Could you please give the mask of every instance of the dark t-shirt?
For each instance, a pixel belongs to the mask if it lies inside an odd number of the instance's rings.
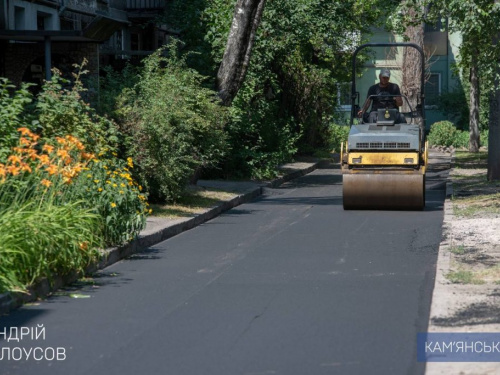
[[[394,83],[389,83],[387,87],[382,87],[378,84],[371,86],[368,91],[367,98],[368,98],[372,95],[379,95],[383,97],[385,95],[395,95],[400,96],[401,94],[400,89],[398,85]],[[379,98],[373,97],[372,100],[372,106],[371,111],[375,111],[380,108],[397,108],[395,101],[394,102],[395,97],[387,98],[387,101],[380,100]]]

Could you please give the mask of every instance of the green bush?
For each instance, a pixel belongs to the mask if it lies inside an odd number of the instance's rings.
[[[74,200],[83,200],[85,208],[94,208],[102,219],[102,228],[101,232],[106,245],[119,245],[131,240],[136,237],[146,224],[146,214],[149,210],[145,194],[141,193],[142,187],[132,179],[130,170],[133,166],[132,158],[128,159],[128,164],[112,155],[102,155],[101,159],[91,160],[86,170],[77,177],[66,189],[67,198]]]
[[[228,126],[226,127],[231,147],[223,163],[224,177],[266,179],[275,177],[278,172],[277,167],[281,164],[290,160],[297,151],[297,141],[301,135],[294,120],[291,116],[278,116],[279,108],[276,102],[265,100],[255,89],[254,82],[251,73],[234,101],[230,111],[231,116]]]
[[[0,258],[0,289],[20,290],[40,277],[82,268],[95,257],[96,246],[120,244],[134,238],[144,226],[148,209],[145,195],[140,192],[142,188],[131,177],[130,170],[133,166],[132,158],[126,162],[116,158],[114,154],[101,154],[99,160],[93,154],[85,152],[85,147],[76,137],[69,135],[53,139],[40,137],[26,128],[19,128],[20,135],[18,145],[12,149],[4,164],[0,162]],[[9,224],[2,223],[4,219],[11,220]]]
[[[431,125],[431,129],[427,139],[428,139],[430,145],[441,146],[445,146],[447,147],[452,146],[456,148],[469,148],[469,143],[470,135],[468,130],[457,130],[453,123],[446,121],[440,121],[442,122],[437,122]],[[488,130],[484,130],[480,132],[480,142],[481,146],[488,146]]]
[[[127,91],[118,100],[127,106],[121,110],[126,114],[126,122],[123,126],[132,137],[133,141],[131,153],[137,164],[137,174],[149,193],[151,200],[174,200],[179,197],[188,182],[199,169],[215,166],[224,155],[227,149],[226,133],[224,132],[227,116],[227,109],[219,105],[215,92],[203,87],[202,83],[204,78],[195,71],[186,67],[185,57],[177,57],[177,47],[174,41],[169,47],[169,57],[163,57],[163,49],[159,50],[144,60],[144,68],[135,92]]]
[[[118,137],[118,131],[115,124],[105,117],[98,115],[90,105],[82,99],[82,93],[86,91],[81,81],[82,75],[86,73],[83,69],[86,62],[85,59],[81,66],[76,65],[77,73],[73,73],[73,82],[61,77],[60,72],[54,69],[51,80],[45,82],[40,93],[36,97],[35,106],[38,128],[38,132],[48,139],[69,134],[75,136],[85,144],[88,151],[97,153],[104,149],[117,149]]]
[[[444,146],[448,147],[453,145],[456,141],[458,131],[454,125],[454,124],[449,121],[441,121],[435,123],[431,125],[430,132],[428,136],[428,140],[430,145],[435,145]]]
[[[334,124],[330,126],[330,148],[335,151],[340,152],[341,148],[341,144],[346,142],[348,138],[350,127],[348,126],[342,126]]]
[[[19,137],[18,128],[29,121],[26,112],[26,108],[32,101],[32,96],[28,89],[31,84],[23,83],[20,89],[11,94],[11,90],[15,88],[6,78],[0,78],[0,163],[4,163],[12,148],[17,144]]]
[[[469,146],[469,140],[470,136],[468,131],[463,131],[457,130],[455,134],[454,140],[452,144],[453,147],[458,148],[468,148]]]

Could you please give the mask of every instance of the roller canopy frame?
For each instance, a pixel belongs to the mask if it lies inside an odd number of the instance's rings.
[[[414,43],[396,42],[394,43],[367,43],[357,47],[353,55],[352,62],[352,71],[351,100],[351,115],[350,122],[352,125],[357,115],[356,110],[356,100],[359,94],[356,90],[356,68],[357,56],[360,51],[366,48],[377,47],[408,47],[416,49],[419,52],[421,61],[421,76],[420,99],[420,105],[416,107],[421,113],[423,123],[425,124],[426,120],[425,115],[425,58],[423,49],[418,45]],[[425,132],[422,132],[422,145],[425,141]]]

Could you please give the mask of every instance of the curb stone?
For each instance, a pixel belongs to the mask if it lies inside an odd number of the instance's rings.
[[[90,274],[109,266],[127,257],[183,232],[193,228],[241,204],[246,203],[263,194],[264,188],[275,188],[286,182],[305,175],[330,161],[326,159],[317,161],[305,163],[297,163],[301,168],[293,168],[294,163],[286,164],[285,175],[271,181],[259,183],[255,183],[253,187],[248,188],[230,200],[222,202],[200,214],[193,217],[174,220],[170,220],[152,217],[148,218],[154,229],[145,228],[136,239],[124,245],[105,249],[101,253],[101,260],[87,267],[84,273]],[[64,286],[76,281],[82,274],[74,272],[63,276],[56,276],[50,281],[45,278],[28,288],[28,293],[8,292],[0,294],[0,315],[6,314],[24,304],[36,301],[37,299],[44,298]]]

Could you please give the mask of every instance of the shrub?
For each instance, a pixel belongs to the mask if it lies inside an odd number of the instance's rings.
[[[452,146],[456,148],[468,148],[469,146],[469,140],[470,136],[468,131],[463,131],[457,130],[453,141]]]
[[[428,139],[430,145],[448,146],[452,146],[456,148],[468,148],[470,135],[468,130],[457,130],[451,121],[442,121],[432,124]],[[481,146],[488,146],[488,131],[487,129],[480,132],[480,142]]]
[[[185,186],[198,169],[213,166],[222,158],[227,149],[226,135],[224,129],[227,117],[227,109],[219,105],[215,92],[202,86],[203,77],[193,70],[186,67],[184,57],[177,57],[177,47],[175,42],[169,46],[169,57],[162,56],[164,49],[159,50],[144,60],[145,66],[135,92],[128,92],[128,107],[121,112],[127,112],[126,131],[131,133],[134,141],[131,150],[138,167],[136,172],[142,183],[146,186],[152,200],[173,200],[179,197]],[[122,97],[121,101],[127,103]]]
[[[250,76],[233,103],[230,120],[226,129],[229,137],[230,149],[227,157],[224,161],[223,166],[226,177],[266,179],[275,177],[278,173],[277,166],[290,160],[297,151],[297,141],[302,133],[295,131],[296,125],[292,117],[277,116],[279,109],[275,102],[263,100],[255,91],[251,83]]]
[[[134,238],[146,225],[146,213],[150,212],[146,200],[146,195],[141,193],[142,187],[133,180],[130,173],[130,168],[133,168],[133,162],[130,157],[127,163],[114,157],[102,155],[103,159],[93,159],[89,164],[88,168],[76,178],[73,184],[67,188],[67,194],[73,200],[81,200],[85,202],[84,206],[88,208],[94,208],[102,219],[102,234],[105,244],[110,245],[122,244]]]
[[[22,124],[27,122],[27,117],[25,113],[26,108],[32,101],[32,96],[28,90],[30,84],[24,83],[22,84],[21,89],[15,91],[12,96],[9,91],[15,88],[6,78],[0,78],[0,159],[0,163],[6,163],[6,158],[10,152],[11,148],[17,144],[19,138],[19,134],[17,130]]]
[[[147,209],[146,196],[139,191],[143,188],[133,180],[129,170],[134,166],[131,158],[126,162],[117,158],[111,153],[101,153],[99,160],[93,154],[85,152],[83,144],[73,136],[58,137],[54,140],[41,138],[25,128],[19,128],[22,134],[19,146],[14,148],[6,164],[0,164],[0,206],[7,207],[13,203],[20,204],[34,200],[49,200],[56,204],[63,205],[69,202],[82,202],[81,206],[100,215],[101,223],[98,233],[106,245],[120,244],[135,237],[145,226]]]
[[[53,75],[50,81],[46,81],[36,99],[35,108],[39,131],[45,138],[52,138],[69,134],[75,136],[85,144],[88,151],[97,153],[104,149],[116,149],[118,141],[118,131],[115,124],[107,118],[98,115],[94,109],[82,99],[82,93],[86,91],[81,81],[81,76],[87,72],[82,69],[86,63],[85,59],[82,65],[74,65],[78,70],[74,73],[72,82],[62,77],[57,69],[53,69]]]
[[[341,148],[341,144],[346,142],[348,138],[350,127],[348,126],[342,126],[334,124],[330,126],[330,136],[329,134],[330,142],[330,148],[335,151],[340,152]]]
[[[76,138],[69,136],[54,141],[41,139],[26,128],[20,128],[19,144],[13,148],[5,164],[0,164],[0,258],[0,290],[22,290],[38,278],[44,276],[50,277],[54,273],[63,274],[70,271],[83,269],[95,256],[95,247],[102,245],[102,220],[93,207],[86,207],[84,200],[74,201],[68,200],[65,191],[71,186],[75,178],[86,166],[92,155],[84,153],[82,144]]]
[[[431,125],[430,132],[428,136],[429,145],[452,146],[456,140],[457,136],[457,130],[453,123],[446,121],[441,121],[435,123]]]

